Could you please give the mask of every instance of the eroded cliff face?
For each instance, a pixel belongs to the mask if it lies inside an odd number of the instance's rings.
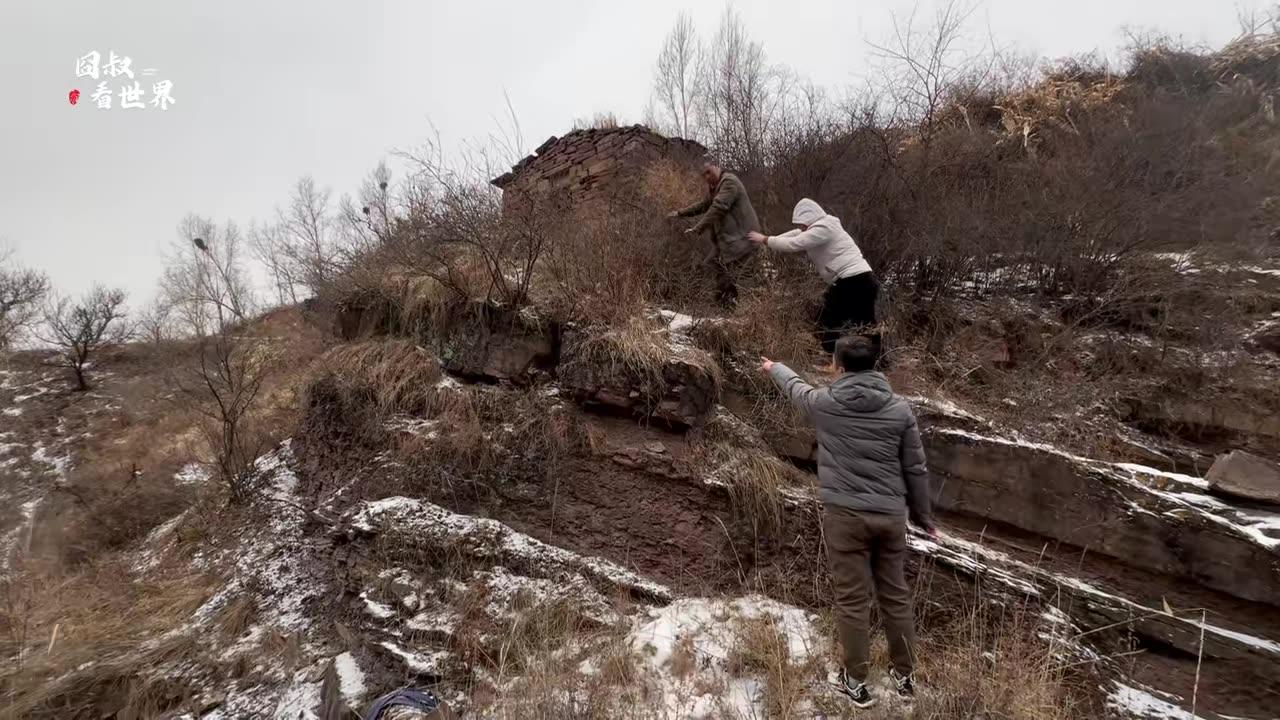
[[[305,433],[298,445],[310,494],[343,496],[347,514],[336,540],[347,565],[348,597],[368,597],[405,569],[405,559],[379,560],[378,538],[408,532],[389,547],[441,544],[382,516],[375,532],[365,519],[373,508],[428,517],[490,518],[460,522],[506,548],[508,532],[518,532],[576,556],[600,558],[664,590],[637,592],[634,580],[603,591],[591,570],[564,571],[564,585],[584,594],[619,592],[639,607],[663,607],[673,598],[740,593],[745,586],[789,605],[819,612],[830,603],[814,491],[812,433],[794,426],[782,437],[768,437],[750,422],[759,388],[744,388],[731,377],[710,373],[687,333],[692,319],[655,311],[655,332],[671,352],[652,375],[631,374],[582,359],[584,339],[567,332],[551,356],[558,359],[515,382],[549,401],[544,422],[577,425],[590,440],[549,466],[533,461],[459,483],[424,478],[437,470],[370,452],[358,484],[321,434]],[[1144,697],[1172,714],[1189,705],[1190,688],[1198,684],[1197,713],[1203,716],[1264,717],[1280,668],[1280,628],[1275,610],[1280,573],[1280,512],[1212,494],[1205,479],[1146,466],[1088,458],[1031,441],[944,400],[916,397],[945,530],[938,539],[913,534],[914,572],[925,592],[918,600],[937,623],[977,597],[997,608],[1013,603],[1037,607],[1046,631],[1094,675],[1097,707],[1122,708]],[[790,475],[763,498],[746,488],[743,457],[786,460]],[[453,427],[399,420],[395,431],[419,454],[448,439]],[[485,440],[513,455],[538,443],[532,425],[515,420],[496,427]],[[390,637],[411,637],[405,627],[421,610],[415,606],[376,619],[376,631]],[[502,393],[510,375],[469,372],[466,378],[491,384],[452,387],[454,392]],[[708,451],[708,445],[731,435],[736,461]],[[448,642],[424,645],[408,652],[449,653]],[[510,572],[527,572],[527,560],[514,560]],[[484,550],[482,565],[507,551]],[[422,593],[397,586],[395,597]],[[330,418],[342,411],[312,408]],[[401,498],[378,505],[387,493]],[[483,359],[476,366],[503,364]]]

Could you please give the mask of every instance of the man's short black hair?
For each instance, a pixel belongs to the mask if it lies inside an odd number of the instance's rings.
[[[857,372],[874,370],[877,360],[877,349],[872,339],[861,335],[847,335],[837,340],[834,350],[834,357],[838,365],[848,372]]]

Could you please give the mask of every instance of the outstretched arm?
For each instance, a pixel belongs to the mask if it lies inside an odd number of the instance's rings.
[[[798,409],[804,414],[806,418],[811,417],[814,401],[817,391],[784,364],[772,362],[762,358],[762,367],[769,375],[771,379]]]
[[[827,228],[819,226],[813,226],[806,230],[792,230],[780,235],[772,236],[767,239],[767,244],[770,249],[781,252],[794,252],[810,249],[827,243],[831,238],[830,232]]]
[[[742,187],[740,183],[731,179],[727,179],[721,182],[715,196],[711,198],[702,217],[692,229],[693,234],[700,233],[722,219],[735,202]]]
[[[673,213],[676,217],[691,217],[695,215],[699,215],[705,213],[711,204],[712,200],[709,196],[688,206],[678,210]]]
[[[909,515],[912,522],[926,531],[933,532],[934,524],[926,459],[916,419],[913,413],[903,432],[900,448],[900,459],[906,490]]]

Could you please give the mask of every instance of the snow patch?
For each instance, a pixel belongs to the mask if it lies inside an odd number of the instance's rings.
[[[357,530],[373,533],[388,529],[441,545],[466,548],[474,556],[521,562],[549,573],[562,569],[575,570],[590,579],[633,590],[661,601],[670,600],[673,596],[671,590],[601,558],[580,555],[542,542],[512,529],[496,520],[459,515],[437,505],[421,500],[398,496],[360,504],[352,513],[351,524]]]
[[[947,399],[939,397],[929,397],[917,395],[902,395],[901,397],[912,405],[924,407],[949,417],[977,422],[984,424],[990,424],[986,419],[965,410]]]
[[[1171,703],[1161,699],[1146,691],[1115,681],[1114,688],[1108,695],[1107,707],[1132,717],[1154,720],[1198,720],[1196,716]]]
[[[394,643],[384,640],[380,645],[403,663],[409,671],[420,674],[431,675],[440,675],[443,667],[449,656],[446,651],[439,651],[428,653],[419,653],[404,649]]]
[[[353,705],[359,705],[366,691],[365,676],[351,652],[344,652],[334,658],[334,665],[339,681],[341,694],[346,701]]]
[[[691,719],[730,717],[753,718],[766,716],[762,679],[754,677],[737,677],[729,671],[729,660],[734,648],[739,644],[738,629],[742,621],[769,617],[786,639],[791,662],[802,663],[824,656],[825,636],[816,628],[817,615],[758,595],[752,595],[731,600],[692,598],[678,600],[665,607],[650,610],[645,621],[638,623],[628,636],[628,641],[641,657],[645,669],[653,678],[660,693],[659,706],[666,709],[666,716]]]
[[[384,620],[394,617],[397,613],[394,609],[385,604],[368,597],[367,592],[362,592],[360,596],[365,605],[366,612],[377,619]]]
[[[200,463],[193,462],[185,465],[175,473],[174,479],[179,485],[186,486],[197,486],[202,485],[210,479],[211,474],[208,468]]]

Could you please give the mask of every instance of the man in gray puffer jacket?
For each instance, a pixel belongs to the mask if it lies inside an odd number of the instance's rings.
[[[814,425],[817,433],[819,494],[823,505],[823,529],[830,562],[844,662],[840,687],[861,708],[875,703],[866,686],[869,648],[869,610],[873,587],[884,622],[893,666],[889,673],[902,696],[914,697],[912,674],[914,635],[911,592],[905,578],[906,519],[934,535],[925,457],[914,412],[904,400],[895,396],[884,374],[874,371],[877,354],[873,341],[863,336],[846,336],[835,343],[835,362],[846,371],[827,388],[811,387],[785,365],[762,358],[762,369]]]

